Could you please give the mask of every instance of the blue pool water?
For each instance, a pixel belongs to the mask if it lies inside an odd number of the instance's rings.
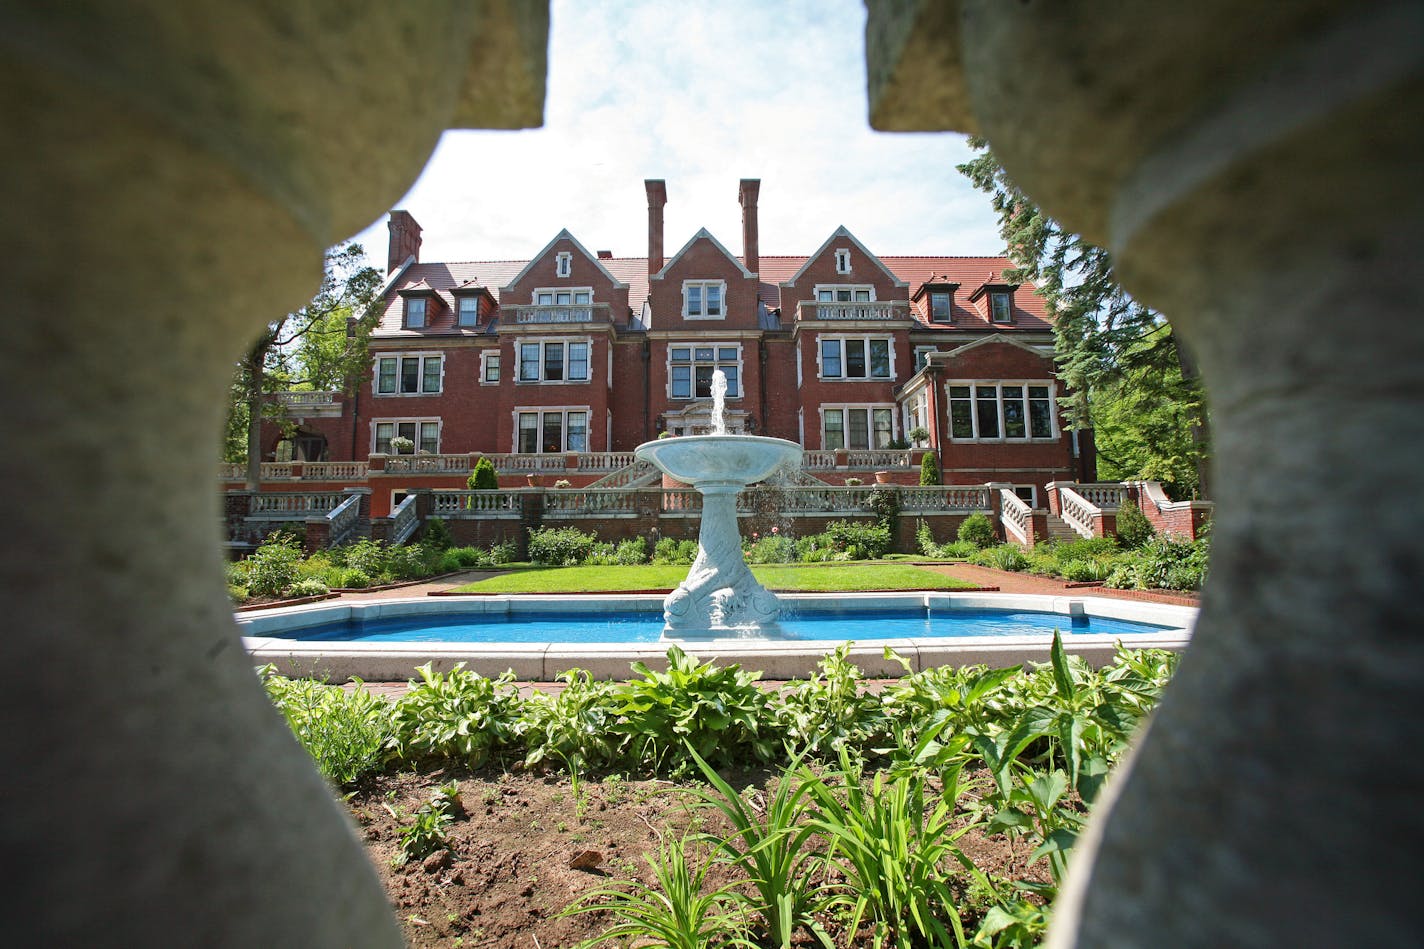
[[[335,622],[270,635],[303,641],[383,643],[440,642],[469,643],[635,643],[659,641],[663,626],[662,611],[629,611],[605,613],[520,612],[512,614],[466,614],[432,615]],[[1051,635],[1055,629],[1067,634],[1139,635],[1161,633],[1170,627],[1097,617],[1072,617],[1048,612],[919,608],[911,609],[863,611],[785,611],[780,623],[786,639],[845,641],[935,637]]]

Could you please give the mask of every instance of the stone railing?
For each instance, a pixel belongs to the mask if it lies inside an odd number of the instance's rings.
[[[510,324],[549,324],[606,323],[610,321],[610,304],[593,304],[549,305],[501,305],[501,312]]]
[[[809,470],[827,470],[836,468],[836,455],[834,451],[820,450],[816,451],[803,451],[802,468]]]
[[[577,465],[579,471],[602,471],[613,472],[631,465],[635,462],[634,452],[586,452],[577,454]]]
[[[1074,484],[1071,489],[1078,495],[1097,508],[1110,511],[1120,506],[1122,502],[1125,488],[1122,484],[1112,483],[1098,483],[1096,484]]]
[[[1075,532],[1084,537],[1093,537],[1096,533],[1094,527],[1095,523],[1101,523],[1102,510],[1071,488],[1066,486],[1058,486],[1058,492],[1061,517]]]
[[[468,473],[471,469],[471,456],[467,454],[418,454],[412,455],[398,454],[396,455],[373,455],[372,459],[382,459],[378,462],[386,472],[409,473],[448,473],[459,474]]]
[[[641,479],[649,478],[659,470],[650,463],[642,461],[634,461],[629,464],[587,485],[585,489],[624,488]]]
[[[569,517],[630,515],[638,513],[639,493],[615,489],[577,490],[557,490],[546,492],[544,496],[544,511],[546,517]]]
[[[369,474],[368,463],[364,461],[345,461],[341,462],[310,462],[303,465],[301,476],[303,480],[354,481],[364,480]]]
[[[337,546],[344,542],[359,524],[362,495],[358,493],[351,495],[339,505],[325,515],[328,527],[327,543],[331,546]]]
[[[491,454],[485,455],[491,462],[499,473],[535,473],[561,471],[568,469],[564,454],[510,453],[508,454]]]
[[[902,320],[909,318],[909,304],[904,301],[847,302],[801,301],[797,304],[797,321],[812,320],[837,321],[862,320],[874,320],[879,321]]]
[[[913,453],[909,450],[883,450],[852,450],[846,452],[848,468],[860,468],[880,470],[885,469],[909,469],[913,467],[912,461]]]
[[[483,517],[519,517],[521,510],[518,493],[505,490],[448,490],[438,489],[432,491],[432,515],[447,519]]]
[[[702,497],[699,491],[690,488],[684,489],[665,489],[661,491],[662,498],[660,509],[662,513],[679,514],[691,514],[700,513],[702,506]]]
[[[274,492],[257,494],[252,497],[247,517],[265,520],[303,520],[309,517],[324,517],[347,500],[348,496],[339,490],[319,492]]]
[[[407,495],[391,513],[390,520],[391,521],[389,538],[392,545],[402,544],[414,534],[419,525],[419,520],[417,514],[417,496],[413,493]]]
[[[1032,509],[1010,489],[1000,489],[999,493],[1001,510],[1001,520],[1007,535],[1022,544],[1029,545],[1032,534]]]
[[[907,486],[898,488],[902,513],[962,512],[969,513],[990,511],[991,507],[989,489],[979,486]]]
[[[337,403],[338,392],[333,391],[286,391],[276,393],[276,402],[288,407],[329,406]]]
[[[738,511],[742,513],[759,513],[769,510],[783,514],[828,513],[862,514],[868,511],[868,502],[874,487],[837,487],[828,485],[824,488],[800,487],[781,490],[772,489],[768,492],[756,491],[743,492],[738,498]]]

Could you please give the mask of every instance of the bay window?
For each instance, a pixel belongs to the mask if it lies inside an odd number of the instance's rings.
[[[586,406],[575,409],[560,408],[550,409],[522,409],[516,411],[516,452],[529,454],[542,453],[578,452],[587,451],[588,413]]]
[[[372,454],[439,454],[441,419],[378,419],[373,421],[372,432]],[[405,440],[392,447],[392,441],[395,437]]]
[[[434,354],[412,354],[408,355],[378,355],[375,360],[376,375],[374,391],[377,396],[394,395],[423,395],[438,394],[442,391],[443,373],[443,356]]]
[[[891,339],[882,337],[824,337],[820,337],[821,379],[891,379],[892,351]]]
[[[675,345],[669,347],[669,397],[675,399],[710,398],[713,372],[718,369],[722,370],[727,380],[727,398],[739,398],[741,394],[739,378],[740,374],[740,347],[721,345],[701,346]]]
[[[888,448],[895,437],[894,422],[895,413],[893,405],[827,405],[822,408],[822,443],[825,450],[849,449],[854,450],[879,449]]]
[[[1054,437],[1052,384],[1045,382],[1028,381],[996,382],[953,382],[948,386],[950,409],[951,438],[955,440],[1013,440],[1050,439]]]

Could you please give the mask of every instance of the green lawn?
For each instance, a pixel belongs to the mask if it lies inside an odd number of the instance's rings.
[[[508,572],[457,588],[454,592],[491,593],[572,593],[671,590],[683,580],[689,567],[659,565],[621,566],[540,567],[517,565]],[[957,589],[972,585],[932,571],[904,564],[879,562],[854,564],[758,565],[752,567],[754,575],[769,589],[786,592],[849,592],[885,590]]]

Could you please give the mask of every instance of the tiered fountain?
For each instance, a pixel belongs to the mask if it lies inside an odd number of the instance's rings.
[[[664,638],[745,638],[778,634],[779,604],[776,597],[757,582],[744,560],[736,516],[737,495],[750,484],[763,480],[784,463],[799,461],[801,446],[791,441],[776,438],[726,434],[723,418],[726,388],[726,378],[720,370],[714,373],[712,385],[713,402],[712,434],[683,436],[644,443],[635,450],[636,457],[651,463],[676,480],[692,485],[703,497],[698,553],[686,579],[664,600]]]

